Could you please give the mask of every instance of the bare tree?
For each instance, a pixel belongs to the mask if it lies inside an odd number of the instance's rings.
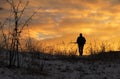
[[[25,6],[21,8],[22,3],[21,0],[18,0],[17,4],[16,2],[15,4],[15,0],[7,0],[7,4],[8,2],[11,8],[11,12],[12,16],[11,14],[12,17],[9,18],[14,19],[13,22],[13,26],[10,27],[14,27],[13,28],[11,32],[11,42],[10,49],[11,51],[9,53],[9,66],[15,65],[19,67],[20,66],[19,61],[19,53],[20,39],[21,34],[23,30],[27,25],[28,27],[29,22],[30,22],[32,17],[36,14],[37,11],[32,13],[32,15],[28,17],[28,19],[23,22],[25,23],[21,23],[21,19],[22,21],[23,19],[24,12],[26,8],[27,7],[29,2],[28,1],[23,5]]]

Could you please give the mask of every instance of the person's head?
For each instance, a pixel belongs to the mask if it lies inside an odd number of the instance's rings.
[[[80,37],[82,37],[82,33],[80,33]]]

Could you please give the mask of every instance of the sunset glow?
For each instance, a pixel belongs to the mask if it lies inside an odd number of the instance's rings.
[[[28,1],[29,1],[29,4],[26,9],[24,16],[23,21],[36,10],[39,9],[37,13],[32,19],[31,23],[29,25],[29,32],[31,37],[37,40],[49,40],[49,41],[49,43],[52,42],[56,42],[56,44],[59,43],[59,42],[55,40],[64,41],[66,42],[67,40],[67,43],[71,42],[75,42],[77,37],[80,34],[78,33],[83,33],[84,35],[87,39],[87,43],[90,44],[90,39],[95,39],[101,41],[112,41],[110,40],[117,42],[119,38],[120,34],[119,31],[120,33],[120,0],[22,0],[23,2]],[[0,3],[0,22],[2,22],[8,17],[10,12],[9,7],[5,0],[1,0]],[[115,43],[116,45],[113,46],[113,48],[117,49],[117,44]],[[27,27],[24,31],[28,31]],[[24,33],[23,37],[25,35]],[[51,40],[52,38],[52,41],[50,41]],[[87,50],[87,45],[86,48]]]

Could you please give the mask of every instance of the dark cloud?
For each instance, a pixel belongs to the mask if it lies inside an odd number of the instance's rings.
[[[38,5],[43,8],[52,9],[80,9],[81,10],[86,9],[86,6],[82,5],[80,0],[68,0],[70,1],[66,0],[36,0],[38,1],[31,1],[31,3],[36,3],[37,2]],[[37,5],[31,4],[32,6],[36,6]]]
[[[98,0],[81,0],[82,2],[93,3],[98,3],[100,1]]]
[[[109,0],[112,5],[120,5],[120,0]]]
[[[0,6],[0,10],[3,10],[2,6],[1,8]]]
[[[0,0],[0,10],[3,10],[4,9],[4,5],[6,2],[6,0]]]

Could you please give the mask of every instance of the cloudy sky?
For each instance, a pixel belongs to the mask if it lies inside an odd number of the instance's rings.
[[[67,35],[74,34],[78,34],[81,32],[87,36],[98,37],[103,40],[110,39],[114,37],[119,37],[120,35],[120,0],[23,0],[23,2],[25,1],[29,1],[29,4],[25,12],[25,16],[23,19],[23,20],[33,13],[36,9],[40,8],[36,15],[33,17],[32,21],[29,26],[30,26],[29,28],[32,36],[35,38],[39,39],[54,38]],[[8,7],[9,7],[5,0],[0,0],[0,18],[1,20],[6,17],[8,16],[9,12]]]

